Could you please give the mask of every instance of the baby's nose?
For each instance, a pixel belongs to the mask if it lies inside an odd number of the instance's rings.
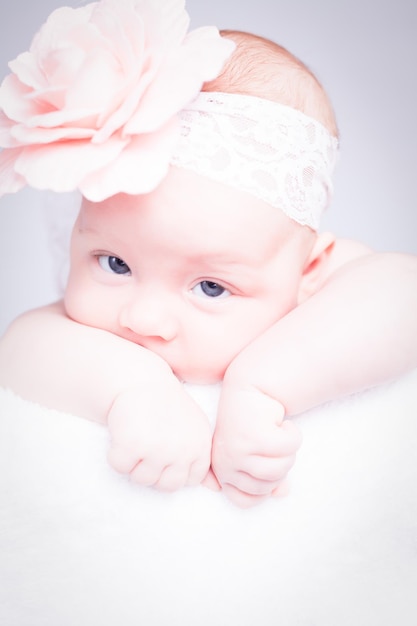
[[[122,309],[119,318],[119,322],[122,327],[130,330],[140,337],[157,337],[167,341],[174,339],[177,334],[178,326],[177,317],[173,309],[173,304],[170,299],[162,297],[155,293],[153,294],[142,294],[129,301]]]

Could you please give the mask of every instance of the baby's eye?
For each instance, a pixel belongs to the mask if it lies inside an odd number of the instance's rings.
[[[218,298],[224,298],[230,295],[229,291],[217,283],[212,281],[204,280],[199,283],[192,289],[192,293],[201,297]]]
[[[129,266],[121,259],[115,256],[103,255],[98,255],[98,262],[101,268],[107,272],[116,274],[121,275],[130,275],[131,273]]]

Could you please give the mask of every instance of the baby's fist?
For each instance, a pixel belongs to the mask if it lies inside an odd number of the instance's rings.
[[[270,496],[281,495],[286,492],[285,479],[295,460],[296,453],[301,443],[301,436],[297,427],[290,420],[284,420],[284,408],[278,401],[253,388],[233,388],[225,385],[221,396],[216,429],[213,442],[212,459],[212,467],[226,495],[239,506],[250,506]]]
[[[140,390],[128,390],[119,395],[110,411],[108,421],[111,438],[111,445],[108,455],[109,462],[117,472],[130,475],[131,480],[145,486],[151,486],[164,491],[173,491],[188,485],[196,485],[202,482],[206,476],[210,466],[211,444],[211,431],[206,417],[192,399],[188,396],[179,382],[173,385],[167,385],[161,388],[149,386]]]

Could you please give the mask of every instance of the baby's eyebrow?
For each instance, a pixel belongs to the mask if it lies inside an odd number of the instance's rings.
[[[94,234],[99,235],[101,234],[99,230],[93,226],[87,225],[85,225],[80,222],[78,222],[77,227],[77,232],[81,234]]]
[[[206,252],[202,251],[195,254],[187,255],[187,259],[191,262],[201,263],[218,267],[222,266],[226,266],[231,267],[231,266],[248,267],[248,261],[241,258],[237,255],[233,255],[229,253],[219,252]]]
[[[240,254],[235,252],[233,253],[222,251],[202,251],[195,254],[186,255],[188,261],[198,263],[205,264],[214,268],[223,268],[232,269],[236,271],[254,270],[256,267],[265,263],[265,259],[257,259],[248,257],[248,255]]]
[[[253,264],[246,262],[242,259],[238,259],[233,256],[226,256],[222,254],[220,255],[202,255],[194,257],[190,259],[190,264],[199,268],[199,272],[219,281],[227,281],[236,286],[248,288],[257,280],[258,273],[256,268]]]

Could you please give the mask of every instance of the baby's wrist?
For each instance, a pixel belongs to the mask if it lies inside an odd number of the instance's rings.
[[[118,353],[118,357],[115,363],[113,375],[107,378],[108,388],[105,393],[110,399],[107,410],[107,418],[116,405],[126,396],[132,397],[142,395],[159,394],[164,391],[173,390],[181,385],[170,367],[162,358],[150,351],[134,344],[130,343],[126,346],[126,351],[122,354]]]
[[[285,406],[280,396],[278,385],[272,385],[270,374],[264,376],[262,365],[251,367],[248,363],[246,359],[242,359],[236,358],[229,366],[225,374],[222,387],[225,393],[232,394],[242,392],[254,394],[259,394],[268,398],[280,404],[285,412]]]
[[[258,385],[257,375],[252,370],[245,361],[236,357],[228,367],[225,373],[222,386],[223,388],[245,390],[256,389]]]

